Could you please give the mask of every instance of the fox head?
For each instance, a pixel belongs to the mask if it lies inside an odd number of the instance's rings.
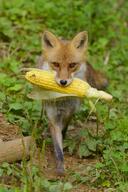
[[[62,86],[67,86],[72,82],[74,74],[78,72],[82,64],[85,63],[85,52],[87,48],[88,36],[86,31],[81,32],[76,35],[71,41],[65,41],[61,40],[55,36],[55,35],[48,31],[45,31],[43,35],[43,53],[44,59],[56,73],[55,79],[58,84]]]

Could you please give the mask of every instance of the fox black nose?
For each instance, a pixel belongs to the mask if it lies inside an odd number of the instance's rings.
[[[64,86],[65,85],[67,84],[67,80],[60,80],[60,84]]]

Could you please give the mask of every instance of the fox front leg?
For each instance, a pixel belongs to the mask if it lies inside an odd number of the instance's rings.
[[[58,125],[52,124],[50,122],[50,130],[53,142],[55,155],[56,159],[57,169],[57,174],[62,175],[64,172],[64,158],[63,153],[62,138],[62,132],[60,128],[61,127],[56,126]]]

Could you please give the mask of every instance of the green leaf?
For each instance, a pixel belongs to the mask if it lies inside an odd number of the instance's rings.
[[[0,170],[0,177],[3,175],[4,171],[1,167]]]
[[[0,92],[0,101],[4,101],[6,98],[6,94],[4,92]]]
[[[100,162],[99,162],[97,163],[96,164],[96,168],[99,169],[104,167],[104,164]]]
[[[23,85],[21,84],[17,84],[13,86],[8,89],[8,90],[17,92],[18,91],[22,89]]]
[[[102,185],[104,187],[110,187],[111,184],[109,180],[107,180],[103,182]]]
[[[86,140],[86,142],[88,149],[94,152],[96,151],[97,143],[96,139],[90,137],[90,138]]]
[[[128,173],[128,163],[126,162],[125,162],[121,164],[120,165],[119,167],[122,172]]]
[[[78,151],[78,153],[81,159],[83,157],[87,157],[91,155],[91,153],[88,148],[86,144],[80,144]]]
[[[11,103],[9,106],[9,110],[13,110],[11,109],[18,110],[23,109],[24,106],[21,104],[17,102],[15,103]]]
[[[71,183],[67,182],[64,184],[64,192],[66,192],[72,189],[73,188]]]

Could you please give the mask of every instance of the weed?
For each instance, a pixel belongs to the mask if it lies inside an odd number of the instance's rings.
[[[22,0],[4,1],[0,0],[0,5],[0,91],[0,111],[5,114],[8,121],[14,124],[18,124],[21,128],[22,135],[30,135],[34,130],[34,135],[37,139],[42,131],[47,125],[47,121],[43,115],[43,121],[39,119],[41,112],[41,101],[32,101],[27,98],[27,95],[31,89],[30,85],[26,83],[21,73],[21,68],[26,67],[35,66],[36,58],[41,52],[41,35],[44,30],[48,29],[60,36],[70,38],[79,31],[87,30],[89,34],[89,49],[88,60],[98,69],[102,68],[110,80],[110,84],[108,91],[114,96],[114,100],[110,105],[109,110],[106,104],[98,102],[96,106],[98,122],[105,129],[105,133],[100,138],[99,134],[96,140],[87,132],[82,130],[76,140],[68,139],[64,143],[68,147],[71,154],[76,150],[79,156],[83,157],[90,153],[95,154],[97,143],[102,149],[100,152],[102,157],[100,161],[90,172],[90,177],[80,174],[76,175],[75,185],[82,181],[86,184],[86,177],[91,186],[106,188],[122,192],[126,192],[128,188],[128,143],[128,131],[127,127],[128,123],[127,117],[128,113],[127,103],[128,101],[127,97],[128,65],[128,20],[128,2],[116,0],[101,1],[75,0],[68,1],[28,0],[29,1]],[[43,190],[48,192],[52,191],[70,191],[74,183],[70,181],[71,176],[63,181],[49,181],[45,178],[41,176],[39,171],[36,167],[32,167],[31,174],[23,172],[24,168],[22,164],[19,170],[17,166],[4,163],[0,168],[0,176],[8,175],[9,177],[13,175],[14,181],[10,184],[0,186],[0,192],[18,192],[22,191],[26,192],[31,190],[38,191]],[[85,101],[80,113],[77,114],[76,119],[80,120],[88,116],[89,112],[89,108]],[[19,186],[15,186],[17,179],[19,182]],[[28,178],[32,178],[29,183]],[[95,113],[92,117],[96,117]],[[86,142],[86,136],[88,139]],[[37,130],[37,125],[39,129]]]

